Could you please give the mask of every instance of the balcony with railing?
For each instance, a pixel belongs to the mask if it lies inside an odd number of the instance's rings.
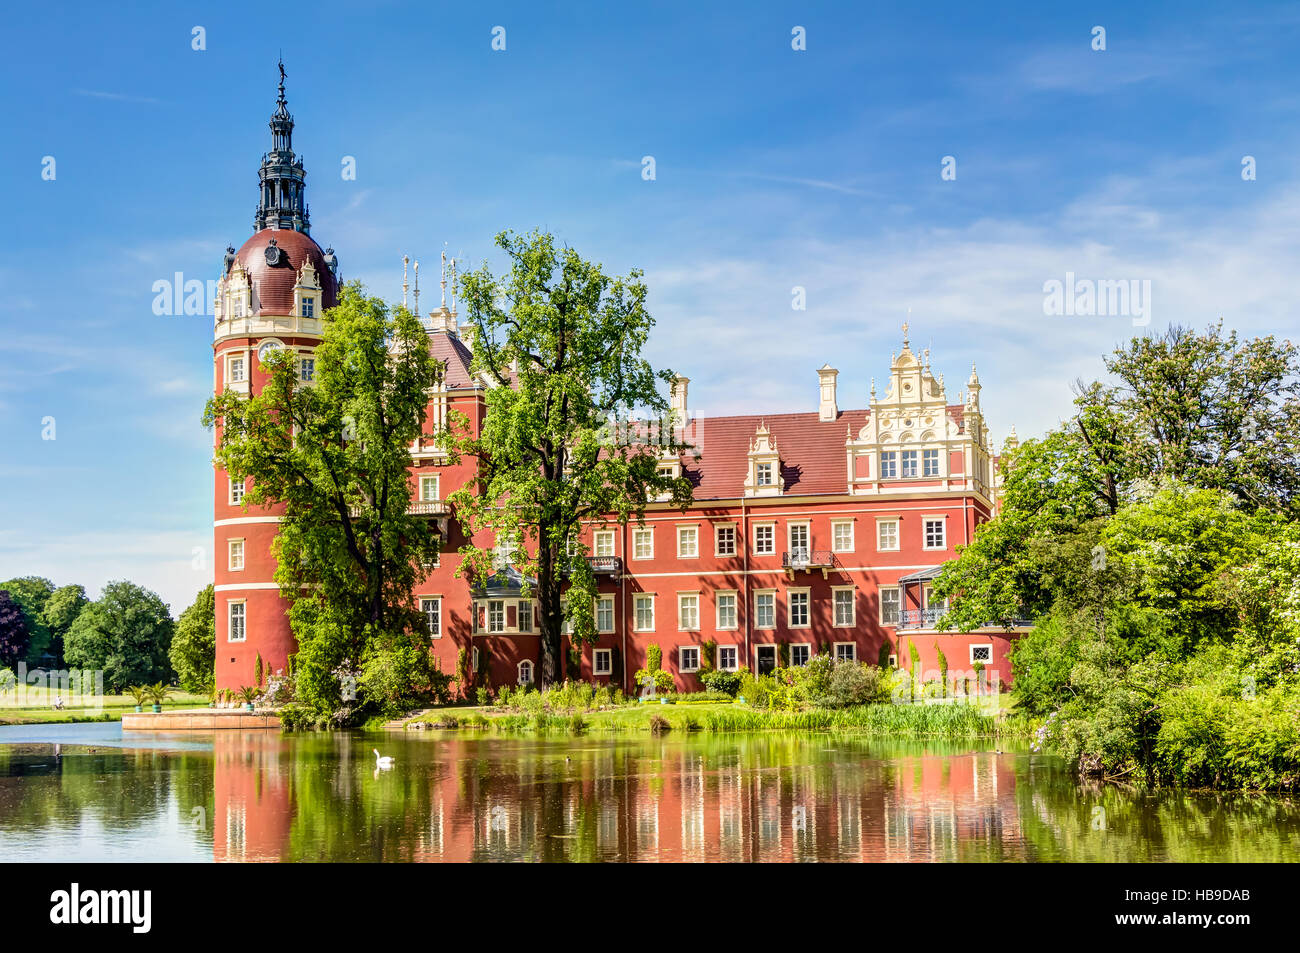
[[[598,575],[611,575],[618,576],[621,572],[621,559],[617,556],[588,556],[587,560],[593,572]]]
[[[444,500],[413,500],[408,503],[406,510],[408,515],[413,515],[443,517],[449,516],[451,512],[450,504]],[[351,516],[356,517],[360,515],[360,507],[353,506],[348,508]]]
[[[905,609],[901,611],[897,627],[901,629],[906,628],[929,629],[933,628],[947,611],[947,607],[940,606],[921,609]]]
[[[829,550],[815,550],[804,548],[797,548],[783,553],[782,562],[782,567],[792,580],[796,571],[809,571],[820,570],[825,578],[828,571],[834,566],[835,555]]]

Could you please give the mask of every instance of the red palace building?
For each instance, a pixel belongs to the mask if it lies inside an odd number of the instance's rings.
[[[980,401],[981,384],[973,366],[963,394],[952,403],[926,352],[912,351],[904,324],[902,349],[891,357],[888,384],[861,409],[840,409],[835,368],[819,368],[815,410],[778,414],[708,417],[691,415],[686,378],[677,378],[670,403],[692,449],[661,464],[694,484],[694,503],[684,512],[665,502],[650,502],[643,523],[592,525],[582,540],[599,575],[598,642],[584,649],[581,677],[627,688],[655,644],[680,690],[698,689],[702,645],[714,642],[717,668],[799,666],[815,653],[911,667],[910,648],[916,646],[924,673],[938,672],[937,649],[943,649],[951,674],[971,673],[977,661],[988,675],[1009,683],[1008,649],[1023,627],[990,626],[962,634],[936,630],[945,607],[931,596],[931,579],[996,509],[998,471]],[[310,236],[303,163],[294,155],[283,78],[271,125],[273,149],[263,157],[254,233],[238,250],[228,249],[215,307],[214,388],[256,394],[265,381],[258,359],[274,348],[296,351],[302,380],[311,382],[324,313],[337,302],[338,259]],[[437,522],[444,553],[415,592],[443,670],[453,672],[462,646],[493,686],[536,681],[540,659],[537,610],[516,570],[504,570],[477,587],[456,574],[463,532],[443,499],[470,476],[471,461],[452,465],[432,438],[411,446],[412,510]],[[243,487],[216,468],[214,530],[218,687],[252,685],[258,656],[268,672],[282,671],[295,647],[283,599],[273,578],[277,510],[244,508]],[[458,323],[454,301],[424,316],[430,351],[446,367],[442,382],[429,394],[428,432],[440,430],[451,410],[461,411],[475,431],[483,422],[488,378],[472,371],[472,338]]]

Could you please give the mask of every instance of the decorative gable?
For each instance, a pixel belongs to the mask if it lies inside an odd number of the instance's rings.
[[[784,480],[781,471],[778,447],[764,421],[760,425],[750,443],[747,456],[748,470],[744,486],[745,497],[778,496],[784,491]]]

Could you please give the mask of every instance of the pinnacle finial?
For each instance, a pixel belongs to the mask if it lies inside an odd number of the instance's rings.
[[[910,323],[909,321],[905,321],[902,325],[903,339],[903,345],[905,350],[909,348],[909,336],[908,338]],[[910,307],[909,310],[909,316],[910,314]]]

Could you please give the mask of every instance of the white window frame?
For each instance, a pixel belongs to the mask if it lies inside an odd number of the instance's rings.
[[[832,625],[836,628],[856,628],[856,587],[850,586],[831,587],[832,599]],[[839,620],[839,599],[842,594],[848,594],[849,619],[845,623]]]
[[[315,360],[313,355],[303,355],[299,357],[298,366],[298,377],[301,382],[314,382],[314,368]]]
[[[516,630],[521,633],[526,633],[531,634],[534,630],[533,622],[534,608],[532,600],[518,600],[516,607]]]
[[[236,506],[242,505],[242,500],[247,491],[244,480],[237,480],[232,477],[228,477],[229,485],[229,505]]]
[[[753,526],[753,553],[756,555],[772,555],[776,553],[775,544],[775,531],[776,525],[775,521],[768,521],[766,522],[756,522]],[[763,549],[759,542],[759,534],[760,530],[767,530],[769,534],[769,548]]]
[[[839,519],[831,521],[831,531],[832,551],[836,553],[851,553],[855,551],[855,525],[852,519]],[[842,545],[837,539],[838,531],[843,530],[847,527],[847,545]]]
[[[534,684],[534,665],[532,661],[528,659],[524,659],[517,663],[517,685],[521,686]],[[528,674],[528,678],[524,677],[526,670]]]
[[[615,616],[614,596],[610,594],[603,594],[596,597],[595,613],[596,631],[601,634],[610,634],[615,632],[616,623]],[[601,607],[607,605],[608,609],[609,626],[601,627]]]
[[[920,453],[918,449],[908,448],[900,451],[900,462],[899,471],[900,477],[909,479],[918,477],[920,473]]]
[[[419,599],[420,611],[425,620],[427,629],[431,638],[438,639],[442,637],[442,595],[421,595]],[[431,614],[426,607],[426,604],[431,602],[436,604],[436,610]]]
[[[440,474],[421,474],[419,478],[419,500],[422,502],[437,502],[441,500],[440,491]],[[431,480],[434,490],[434,494],[429,496],[426,489]]]
[[[226,379],[227,383],[235,383],[242,384],[248,382],[248,360],[245,351],[228,355]],[[236,377],[235,369],[237,363],[240,369],[239,374]]]
[[[776,626],[777,591],[773,589],[756,590],[754,594],[754,628],[765,631],[774,630]],[[767,625],[762,624],[762,612],[759,606],[759,599],[765,596],[771,596],[771,622]]]
[[[895,627],[901,623],[902,603],[902,594],[901,587],[896,586],[883,586],[878,588],[878,598],[879,620],[881,625]],[[897,601],[893,604],[897,615],[892,621],[886,620],[885,613],[886,603],[884,595],[887,591],[896,594]]]
[[[316,317],[315,312],[315,298],[311,295],[303,295],[300,300],[299,318],[313,319]]]
[[[973,643],[968,646],[968,654],[969,664],[974,665],[976,661],[974,654],[975,649],[979,648],[988,649],[989,658],[986,660],[981,660],[986,667],[994,663],[994,647],[992,643]]]
[[[925,477],[937,477],[942,475],[942,452],[936,448],[927,448],[922,450],[922,475]],[[934,462],[933,471],[930,470],[929,463],[932,458]]]
[[[847,656],[848,660],[857,661],[857,646],[856,642],[833,642],[833,656],[835,661],[840,661],[842,657],[840,651],[841,647],[850,649],[850,654]]]
[[[811,659],[813,654],[812,643],[802,642],[788,644],[789,656],[789,663],[790,667],[801,667],[807,664]],[[794,650],[798,648],[807,650],[807,658],[802,662],[796,663],[794,659]]]
[[[247,639],[247,603],[245,599],[228,600],[227,607],[227,641],[231,643],[245,643]],[[239,620],[242,634],[238,638],[234,637],[235,610],[236,606],[240,609]]]
[[[898,451],[894,450],[880,452],[877,464],[877,471],[880,480],[893,479],[897,479],[899,462]]]
[[[682,645],[677,647],[678,657],[678,671],[683,674],[686,674],[698,672],[700,668],[700,645]],[[694,665],[688,668],[685,656],[687,652],[694,652]]]
[[[769,461],[755,462],[755,476],[754,483],[755,487],[768,487],[776,485],[776,463]]]
[[[735,523],[714,524],[715,550],[715,556],[722,557],[730,557],[738,554],[737,545],[737,527]],[[730,534],[730,546],[729,551],[724,551],[721,545],[722,535],[724,531]]]
[[[699,558],[699,531],[698,524],[682,525],[678,524],[677,529],[677,555],[678,559],[689,558]],[[683,546],[688,538],[690,542],[690,547]]]
[[[738,671],[739,667],[739,646],[734,644],[717,645],[717,669],[720,671]],[[729,651],[732,655],[731,665],[724,664],[723,659],[723,651]]]
[[[639,632],[655,632],[655,593],[636,593],[633,598],[634,602],[634,611],[633,615],[634,631]],[[644,628],[641,624],[641,611],[643,605],[648,605],[649,621],[649,626]]]
[[[650,560],[654,558],[654,532],[653,527],[638,527],[633,530],[633,546],[632,559],[637,560]],[[641,544],[643,540],[648,542],[648,550],[643,556]]]
[[[896,552],[900,550],[901,520],[897,517],[876,518],[876,547],[878,552]],[[883,546],[883,527],[891,523],[893,527],[893,546]]]
[[[787,627],[791,629],[806,629],[811,628],[811,588],[795,588],[786,590],[787,612]],[[806,617],[804,622],[798,624],[794,620],[794,608],[797,596],[802,596]]]
[[[500,634],[506,631],[506,601],[502,599],[487,599],[485,613],[485,626],[487,634]],[[494,618],[494,610],[499,610],[499,618]]]
[[[616,543],[614,530],[598,530],[593,532],[593,555],[602,558],[609,558],[616,556]]]
[[[793,555],[798,551],[802,551],[805,555],[810,556],[812,551],[812,543],[811,522],[807,520],[792,520],[787,522],[787,541],[788,551]],[[803,546],[796,546],[794,540],[796,530],[801,530],[804,540]]]
[[[693,632],[700,631],[700,613],[699,609],[700,597],[700,592],[678,592],[678,607],[678,631],[686,631]],[[693,600],[694,625],[688,625],[684,615],[686,608],[686,600]]]
[[[736,590],[720,590],[715,593],[715,628],[719,631],[734,631],[739,629],[738,596]],[[732,618],[730,624],[724,624],[722,616],[722,607],[724,598],[730,601]]]
[[[602,675],[607,676],[612,675],[612,649],[608,648],[595,648],[593,651],[593,675],[601,676]]]
[[[246,563],[246,551],[245,538],[228,538],[227,555],[227,565],[228,571],[235,572],[244,571]],[[238,560],[236,565],[236,550],[238,554]]]
[[[923,550],[932,551],[942,551],[947,549],[946,522],[946,516],[922,516],[922,536]],[[936,523],[940,526],[940,535],[942,539],[941,545],[931,545],[929,539],[930,535],[929,526]]]

